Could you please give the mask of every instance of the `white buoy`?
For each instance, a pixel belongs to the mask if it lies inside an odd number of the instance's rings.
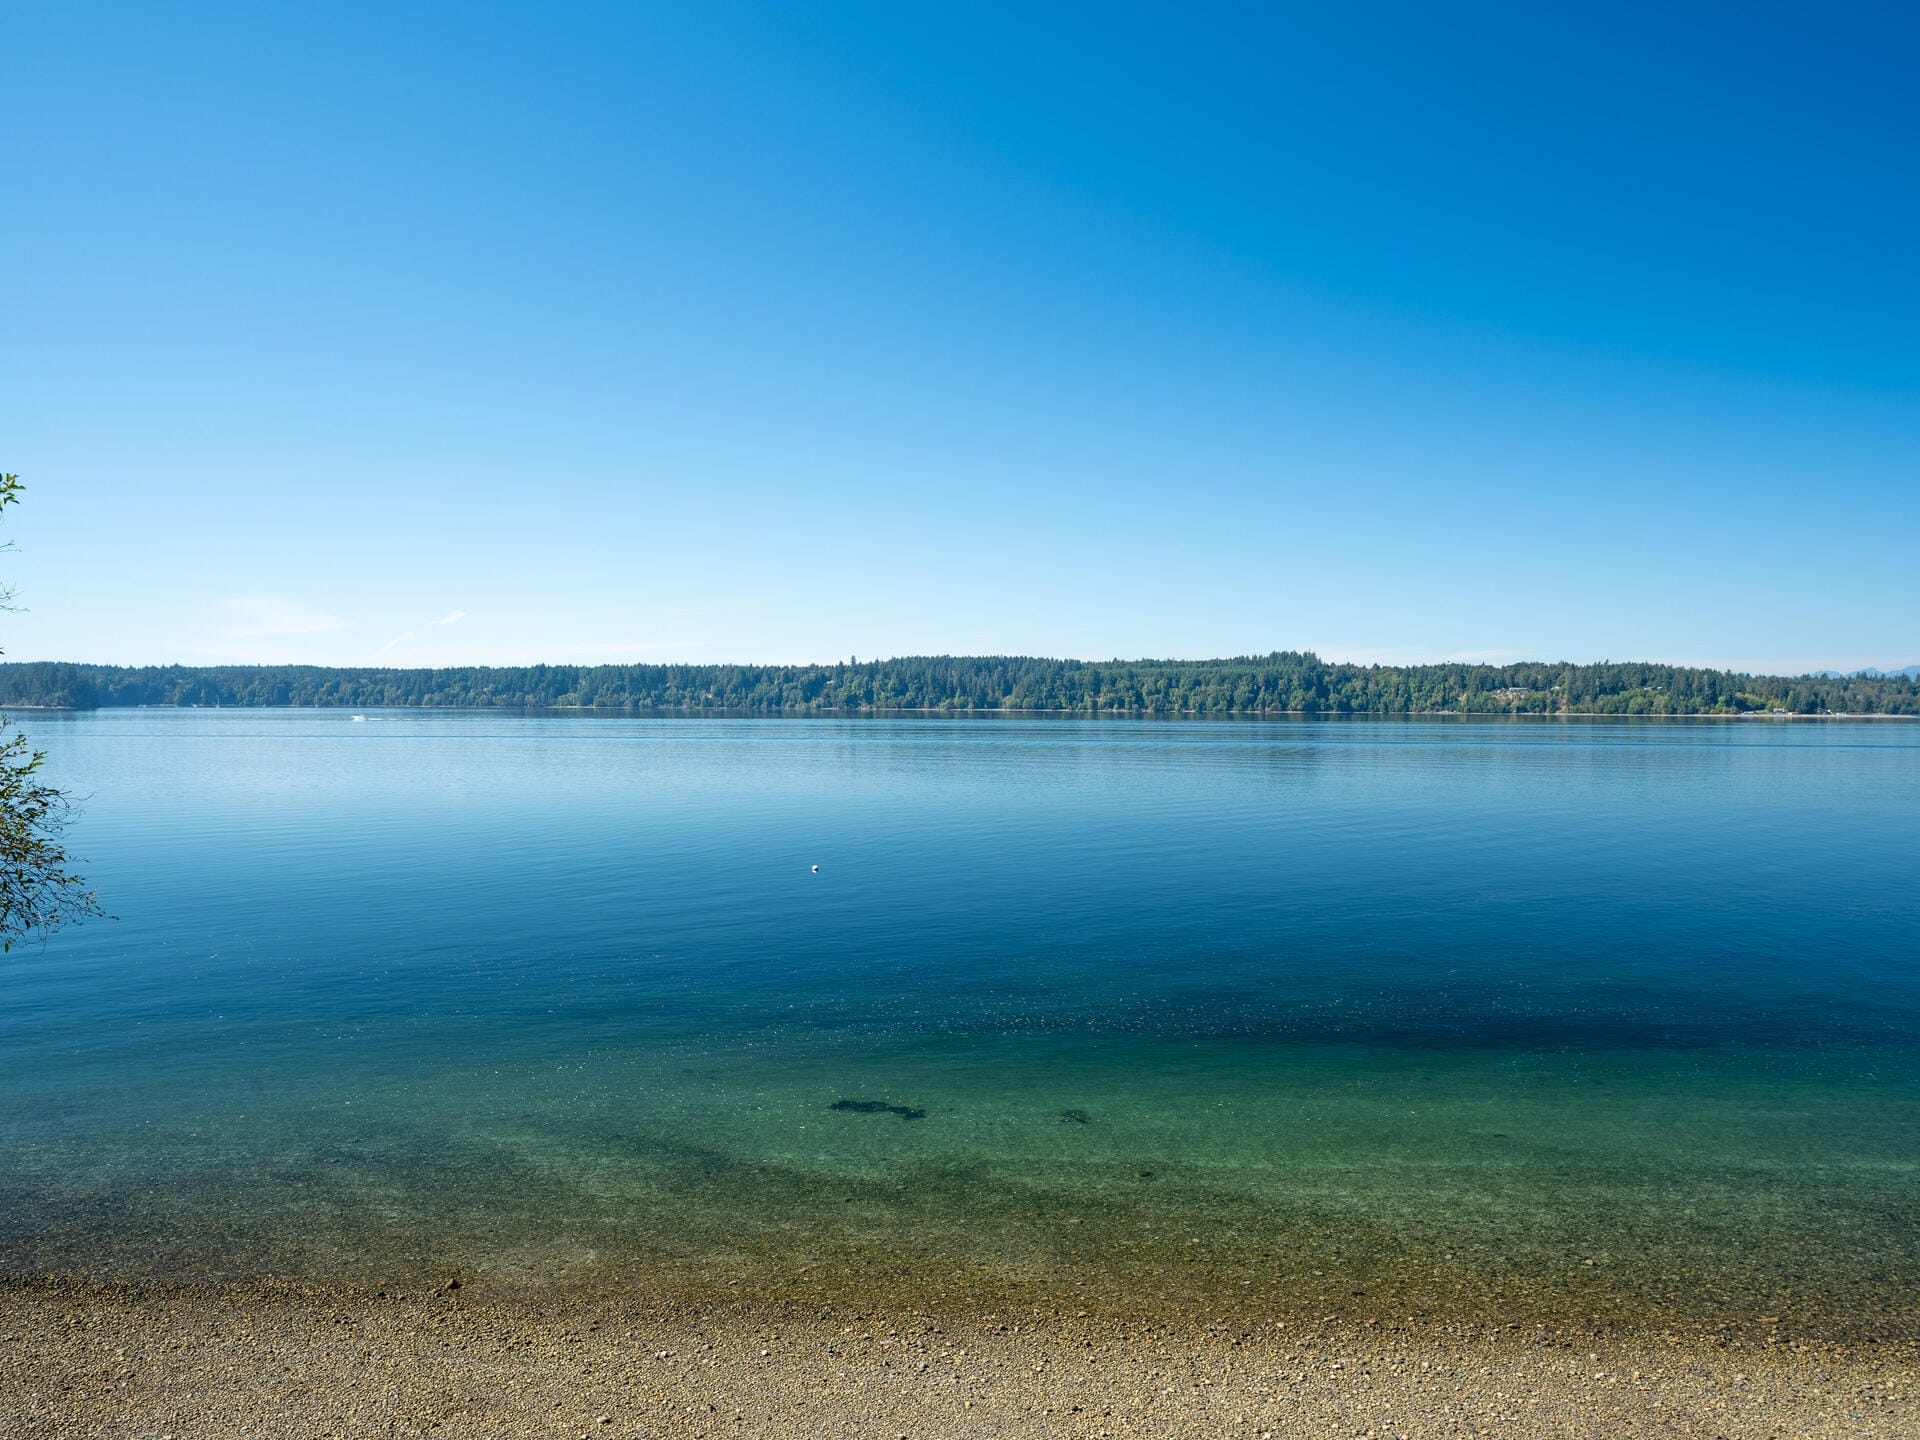
[[[816,863],[811,866],[812,873],[818,874],[820,866]]]

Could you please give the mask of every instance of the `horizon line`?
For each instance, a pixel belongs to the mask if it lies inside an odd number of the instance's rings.
[[[1798,669],[1754,667],[1649,658],[1587,660],[1519,658],[1496,659],[1484,652],[1417,660],[1339,659],[1306,647],[1194,657],[1158,656],[1117,656],[1098,658],[1028,652],[906,652],[884,656],[807,661],[746,659],[694,660],[634,660],[487,662],[432,664],[333,663],[314,661],[168,661],[122,662],[0,658],[0,669],[28,664],[126,670],[157,669],[204,670],[232,669],[409,672],[458,670],[503,671],[533,669],[702,668],[744,668],[810,670],[895,664],[915,660],[980,661],[1029,661],[1090,666],[1136,665],[1219,665],[1262,662],[1280,656],[1298,656],[1325,665],[1388,671],[1463,666],[1496,670],[1524,667],[1576,669],[1613,665],[1652,666],[1772,679],[1916,678],[1908,673],[1920,669],[1920,662],[1900,666],[1864,665]]]

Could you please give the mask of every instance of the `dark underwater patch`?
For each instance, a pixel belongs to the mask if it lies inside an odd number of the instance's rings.
[[[925,1109],[892,1104],[884,1101],[868,1100],[842,1099],[832,1103],[829,1108],[834,1111],[867,1114],[892,1114],[904,1120],[918,1120],[926,1117]]]

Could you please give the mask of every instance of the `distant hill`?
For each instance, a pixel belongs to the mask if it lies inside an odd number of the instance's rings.
[[[1920,664],[1906,666],[1901,669],[1885,671],[1870,667],[1853,673],[1862,678],[1874,679],[1903,677],[1910,679],[1920,679]]]
[[[791,714],[915,710],[951,712],[1123,714],[1438,713],[1721,715],[1761,713],[1920,715],[1920,667],[1892,676],[1764,676],[1648,663],[1370,666],[1326,662],[1308,651],[1215,660],[1084,661],[1012,656],[928,656],[828,665],[553,665],[411,669],[284,666],[123,667],[40,662],[0,664],[0,705],[83,709],[136,706],[252,706],[578,708],[651,711],[723,710]]]

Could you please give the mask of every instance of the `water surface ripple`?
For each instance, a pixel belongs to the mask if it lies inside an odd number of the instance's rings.
[[[1063,1287],[1147,1301],[1197,1290],[1422,1308],[1467,1303],[1657,1316],[1788,1312],[1831,1329],[1905,1326],[1920,1270],[1920,824],[1920,728],[1895,724],[754,720],[309,711],[130,711],[31,720],[57,780],[87,796],[73,838],[115,919],[8,957],[0,1025],[0,1261],[13,1271],[77,1267],[165,1275],[429,1265],[523,1280],[758,1277]]]

